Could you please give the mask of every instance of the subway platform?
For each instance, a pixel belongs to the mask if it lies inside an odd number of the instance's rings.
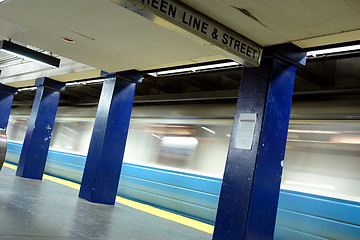
[[[124,199],[118,198],[115,206],[104,205],[91,203],[78,198],[78,189],[79,185],[46,175],[42,181],[15,177],[16,166],[5,163],[0,173],[0,240],[25,239],[29,240],[42,239],[77,239],[81,240],[94,239],[141,240],[211,240],[213,226],[145,205]]]

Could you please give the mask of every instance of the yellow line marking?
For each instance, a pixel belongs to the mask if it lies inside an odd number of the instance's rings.
[[[14,170],[18,169],[17,168],[17,166],[10,164],[9,164],[5,162],[4,161],[3,166]]]
[[[171,221],[176,222],[189,227],[194,228],[207,233],[213,234],[214,228],[214,226],[195,220],[176,214],[159,209],[148,205],[133,201],[123,198],[117,196],[116,198],[116,202],[147,213],[166,219]]]
[[[55,182],[62,185],[78,190],[80,190],[80,184],[69,181],[62,179],[54,177],[49,175],[43,174],[43,179],[44,179]]]
[[[80,184],[75,183],[73,182],[58,178],[45,174],[43,174],[43,179],[49,180],[50,181],[55,182],[62,185],[75,189],[80,190]],[[10,164],[6,163],[5,162],[3,166],[4,166],[11,169],[16,170],[17,170],[17,166]]]
[[[189,227],[211,234],[213,234],[214,229],[213,225],[208,224],[195,220],[173,213],[150,206],[145,204],[130,200],[117,196],[116,197],[116,202],[123,205],[148,213],[152,215],[160,217],[171,221],[176,222]],[[78,190],[80,189],[80,184],[58,178],[44,174],[43,179],[49,180],[68,187]],[[4,167],[10,168],[16,171],[17,166],[8,163],[4,163]]]

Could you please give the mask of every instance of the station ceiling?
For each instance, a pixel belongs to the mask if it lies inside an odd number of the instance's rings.
[[[100,70],[111,72],[133,69],[144,70],[227,59],[207,44],[201,44],[180,34],[161,27],[110,0],[10,0],[0,4],[0,39],[10,39],[14,42],[25,45],[30,45],[47,52],[72,60],[76,63],[85,65],[76,70],[69,63],[66,69],[67,75],[62,71],[43,74],[61,81],[70,81],[77,78],[98,76]],[[360,0],[306,0],[302,1],[292,0],[287,1],[277,0],[182,0],[182,2],[264,47],[289,42],[304,48],[308,48],[337,43],[360,40]],[[309,62],[307,68],[299,71],[295,90],[301,92],[323,90],[348,88],[349,83],[353,83],[352,88],[357,88],[359,83],[358,58],[347,58],[347,60],[334,60],[321,63]],[[221,72],[216,76],[197,74],[196,80],[189,76],[181,83],[180,92],[202,92],[212,89],[219,91],[237,89],[238,80],[236,76],[242,71],[236,68],[235,73]],[[173,93],[172,84],[176,83],[165,79],[152,80],[148,78],[137,89],[137,95],[152,95],[158,93]],[[19,87],[29,86],[32,79],[23,79],[17,83],[4,79],[0,74],[0,82]],[[89,86],[87,91],[78,89],[73,91],[83,92],[84,98],[98,95],[97,86]],[[216,78],[221,81],[212,84],[202,83],[201,76],[205,79]],[[75,43],[64,42],[63,37],[74,39]],[[336,71],[336,77],[327,76],[332,71]],[[9,57],[2,54],[0,59],[5,58],[9,64]],[[69,93],[69,99],[77,95]],[[337,79],[344,79],[341,83]]]

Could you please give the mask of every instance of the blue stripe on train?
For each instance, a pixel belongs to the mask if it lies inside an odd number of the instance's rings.
[[[161,183],[139,178],[133,176],[121,175],[121,181],[123,186],[134,189],[140,190],[162,196],[190,203],[195,203],[200,206],[215,210],[218,202],[219,196],[217,195],[201,192],[197,190],[191,189],[170,185],[165,183]]]
[[[191,189],[195,189],[202,192],[219,195],[222,182],[222,180],[214,178],[206,177],[201,176],[187,173],[183,173],[169,170],[165,170],[146,166],[142,166],[133,164],[125,164],[126,165],[131,165],[131,168],[122,168],[122,174],[132,176],[138,176],[145,179],[161,183],[165,183],[184,188]]]
[[[286,190],[282,190],[281,198],[279,200],[279,205],[281,209],[285,210],[294,211],[294,206],[296,206],[296,211],[300,213],[306,213],[315,216],[321,217],[325,217],[329,219],[335,219],[342,222],[346,223],[353,224],[360,226],[360,204],[355,202],[348,201],[337,199],[334,202],[334,198],[316,196],[311,194],[301,193]],[[297,200],[301,199],[301,202]]]
[[[357,202],[353,202],[326,197],[303,193],[296,192],[285,190],[281,190],[278,207],[276,226],[286,229],[290,229],[294,232],[302,232],[305,234],[327,239],[337,239],[356,240],[360,239],[360,204]],[[291,238],[294,239],[303,239],[301,238]]]
[[[213,222],[215,218],[219,194],[222,180],[203,176],[133,164],[124,163],[122,170],[118,191],[119,195],[156,205]],[[353,202],[303,193],[281,190],[274,237],[277,240],[310,240],[341,239],[351,240],[360,239],[360,203]],[[49,150],[45,173],[80,183],[86,157],[79,155],[60,152]],[[8,142],[8,146],[6,160],[17,164],[21,149],[21,144]]]

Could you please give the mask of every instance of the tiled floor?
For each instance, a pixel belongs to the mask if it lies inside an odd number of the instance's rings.
[[[84,240],[91,239],[148,240],[211,240],[211,234],[206,233],[180,224],[163,219],[117,203],[115,206],[110,206],[90,203],[77,197],[79,191],[47,180],[39,181],[15,177],[15,171],[4,166],[0,173],[0,239],[3,240],[27,239],[25,240],[46,239],[80,239]]]

